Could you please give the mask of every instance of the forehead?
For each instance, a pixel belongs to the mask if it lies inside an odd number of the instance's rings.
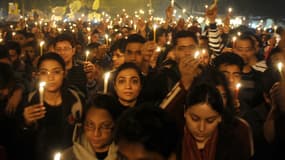
[[[134,50],[132,51],[136,50],[140,50],[143,44],[142,43],[134,42],[130,42],[132,43],[128,43],[126,47],[126,50]]]
[[[117,75],[118,78],[125,77],[125,78],[130,77],[139,77],[139,74],[135,71],[137,70],[130,68],[126,68],[128,69],[125,69],[119,72],[118,77]]]
[[[183,38],[178,38],[177,41],[177,46],[186,46],[193,45],[197,45],[193,38],[189,37],[181,37]]]
[[[234,64],[222,64],[219,66],[219,70],[223,71],[234,72],[241,72],[240,68],[236,65]]]
[[[50,69],[57,68],[62,68],[62,67],[58,61],[50,59],[49,59],[42,61],[42,62],[39,67],[40,68]]]
[[[211,107],[212,106],[206,103],[197,103],[199,104],[195,104],[187,108],[187,112],[189,112],[198,116],[201,118],[206,118],[219,115],[218,112],[217,112]]]
[[[86,120],[91,120],[96,123],[96,122],[100,122],[108,120],[110,120],[111,122],[112,118],[110,114],[107,110],[101,108],[97,108],[91,107],[88,111],[86,115]]]
[[[71,43],[69,41],[66,40],[62,41],[56,42],[55,46],[57,47],[66,46],[72,47]]]
[[[243,39],[245,40],[237,40],[236,43],[236,47],[240,47],[244,48],[248,47],[252,47],[251,41],[247,39]]]

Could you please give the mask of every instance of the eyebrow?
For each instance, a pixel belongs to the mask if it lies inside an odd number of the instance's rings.
[[[206,117],[205,119],[217,118],[219,115],[213,115],[215,116]],[[191,116],[195,116],[201,118],[201,117],[195,114],[190,112]]]
[[[63,67],[56,67],[54,68],[50,69],[52,70],[63,69],[61,68]],[[47,70],[49,69],[43,68],[38,69],[41,70]]]

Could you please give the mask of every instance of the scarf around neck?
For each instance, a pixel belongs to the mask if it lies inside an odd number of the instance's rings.
[[[207,141],[205,146],[204,149],[198,149],[198,147],[196,143],[196,141],[192,135],[188,130],[185,126],[184,131],[182,154],[182,160],[215,160],[216,150],[217,141],[218,137],[218,130],[216,129],[213,134],[211,138]]]

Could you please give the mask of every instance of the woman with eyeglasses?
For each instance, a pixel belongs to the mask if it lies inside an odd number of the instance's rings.
[[[62,160],[116,160],[116,154],[117,150],[113,142],[113,131],[115,124],[116,120],[120,113],[118,109],[118,104],[116,100],[112,97],[108,95],[99,94],[93,97],[91,101],[87,103],[87,108],[86,112],[83,117],[84,121],[83,126],[77,130],[74,136],[74,145],[63,153]],[[82,129],[82,134],[80,129]]]
[[[58,54],[50,52],[43,55],[40,58],[37,65],[37,74],[39,82],[45,82],[46,84],[44,88],[42,102],[40,100],[39,90],[31,92],[23,103],[23,107],[20,113],[22,118],[20,122],[22,123],[23,133],[21,136],[20,143],[25,145],[25,147],[20,148],[25,158],[32,159],[40,159],[44,160],[46,159],[51,160],[55,152],[60,151],[71,146],[72,144],[72,136],[75,123],[80,120],[81,115],[83,108],[82,99],[77,92],[67,87],[64,82],[65,72],[66,74],[65,62]]]

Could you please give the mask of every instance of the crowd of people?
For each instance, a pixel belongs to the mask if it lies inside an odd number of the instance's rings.
[[[136,160],[141,159],[164,160],[225,160],[276,159],[283,156],[285,140],[285,102],[285,84],[283,80],[285,73],[285,30],[280,26],[273,31],[254,29],[244,25],[234,28],[230,24],[231,14],[226,15],[222,26],[216,23],[218,13],[217,6],[205,9],[205,17],[209,23],[204,29],[194,18],[187,22],[182,18],[176,21],[173,17],[173,5],[166,8],[166,16],[163,23],[153,25],[157,22],[152,18],[145,20],[126,17],[124,12],[112,21],[103,19],[100,23],[94,24],[80,20],[73,22],[65,22],[41,21],[38,17],[32,20],[21,19],[17,24],[3,23],[0,27],[0,129],[0,159],[7,160],[29,159],[34,160],[49,160],[53,159],[74,160]],[[45,82],[45,86],[40,86],[40,82]]]

